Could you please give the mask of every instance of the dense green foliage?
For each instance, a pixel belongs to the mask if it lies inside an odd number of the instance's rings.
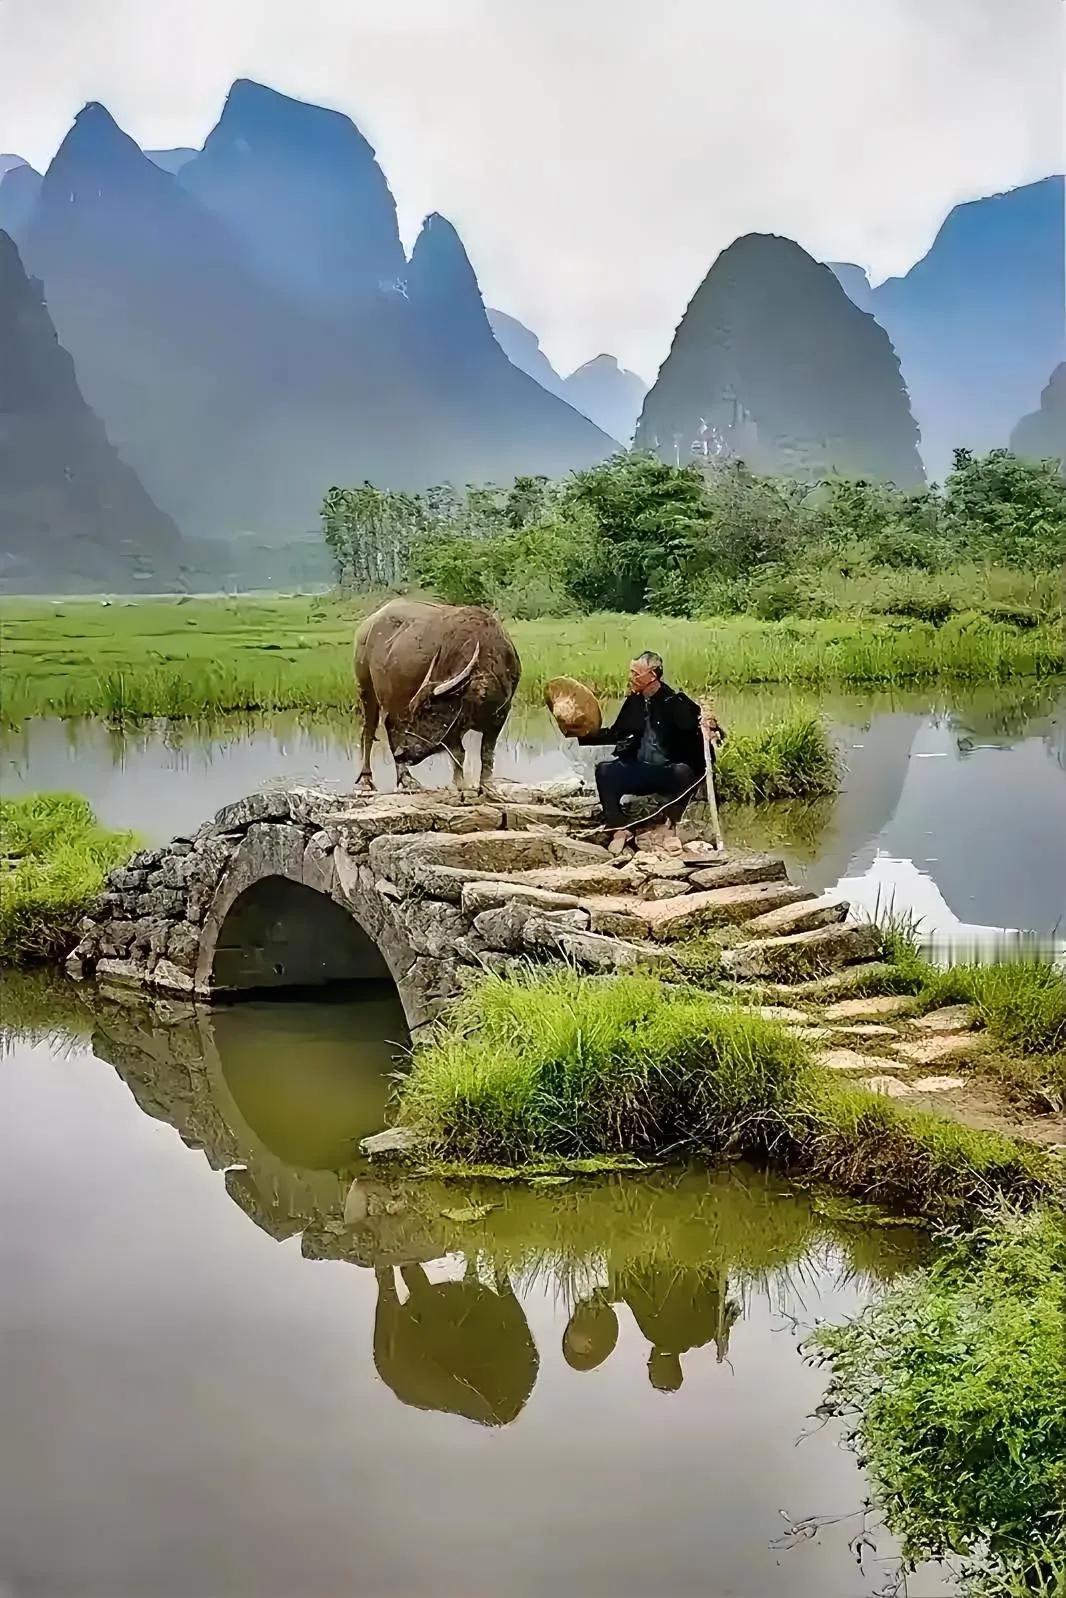
[[[50,959],[66,952],[77,940],[77,924],[103,885],[105,874],[131,854],[136,842],[131,834],[108,831],[100,826],[86,800],[71,794],[36,794],[20,799],[0,799],[0,961],[14,963]]]
[[[802,1039],[717,995],[638,974],[596,979],[555,967],[512,977],[487,977],[468,993],[449,1019],[416,1054],[400,1092],[400,1115],[442,1159],[517,1163],[546,1156],[600,1153],[731,1153],[765,1159],[831,1180],[838,1188],[938,1215],[973,1208],[998,1192],[1029,1199],[1055,1181],[1048,1158],[1005,1139],[899,1105],[817,1066]]]
[[[974,1560],[974,1590],[998,1594],[1062,1594],[1066,1577],[1066,1229],[1061,1212],[1049,1210],[980,1229],[955,1244],[936,1265],[902,1283],[848,1325],[821,1329],[813,1344],[833,1369],[824,1407],[847,1418],[863,1464],[875,1482],[888,1523],[910,1560],[957,1555]]]
[[[324,507],[326,533],[342,583],[394,581],[405,561],[411,578],[453,603],[482,603],[516,617],[606,611],[696,616],[747,612],[769,620],[840,613],[842,585],[853,585],[852,607],[908,616],[936,623],[971,609],[1020,626],[1037,624],[1040,609],[995,594],[998,571],[1052,571],[1066,559],[1066,483],[1050,463],[1026,462],[1001,449],[979,459],[960,449],[946,484],[904,493],[886,485],[840,478],[812,484],[753,474],[740,463],[670,466],[649,455],[624,452],[559,484],[521,478],[511,490],[469,489],[464,499],[445,489],[426,496],[333,490]],[[971,568],[960,594],[952,576],[962,565]]]

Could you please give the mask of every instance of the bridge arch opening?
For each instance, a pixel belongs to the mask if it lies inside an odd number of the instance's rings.
[[[323,893],[283,876],[273,875],[258,880],[237,896],[219,927],[211,964],[211,984],[214,991],[237,993],[275,989],[319,987],[330,983],[392,980],[391,972],[379,948],[349,912]]]

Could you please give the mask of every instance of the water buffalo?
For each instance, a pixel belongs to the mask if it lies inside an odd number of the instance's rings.
[[[513,644],[498,617],[482,608],[399,598],[387,602],[363,622],[356,633],[354,664],[363,717],[361,786],[372,786],[371,751],[381,714],[401,783],[411,780],[406,769],[443,748],[452,756],[454,785],[463,786],[463,737],[470,729],[482,733],[480,789],[491,783],[495,748],[519,681],[521,664]]]

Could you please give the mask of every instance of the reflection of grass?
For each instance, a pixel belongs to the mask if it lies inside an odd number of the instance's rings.
[[[106,608],[93,601],[66,601],[61,606],[9,601],[0,610],[4,636],[4,717],[13,722],[32,714],[201,717],[251,709],[352,710],[351,646],[355,624],[372,601],[281,597],[265,599],[118,602]],[[607,695],[622,691],[629,657],[653,643],[667,658],[671,679],[693,691],[737,683],[900,683],[930,681],[940,676],[982,681],[1046,675],[1066,668],[1066,644],[1058,622],[1023,629],[974,616],[957,617],[941,626],[893,618],[765,622],[743,617],[702,621],[604,615],[510,623],[524,666],[521,694],[528,703],[540,702],[546,681],[564,669]]]
[[[977,1562],[965,1589],[986,1598],[1062,1597],[1066,1568],[1066,1240],[1062,1215],[1047,1211],[985,1228],[954,1246],[933,1268],[909,1279],[849,1324],[820,1331],[814,1344],[834,1370],[824,1408],[845,1418],[879,1493],[889,1527],[901,1539],[906,1560],[957,1555]]]
[[[132,834],[109,831],[98,825],[89,804],[77,795],[39,794],[16,800],[0,799],[0,961],[23,962],[53,958],[77,941],[77,923],[102,887],[106,873],[129,855],[135,844]]]
[[[803,1043],[779,1026],[694,989],[666,988],[647,975],[592,980],[567,971],[483,980],[460,1004],[452,1023],[417,1053],[400,1093],[400,1116],[443,1158],[516,1161],[541,1155],[598,1152],[730,1151],[796,1166],[852,1192],[933,1213],[977,1206],[1000,1192],[1028,1199],[1054,1184],[1053,1163],[1036,1150],[898,1105],[817,1068]]]

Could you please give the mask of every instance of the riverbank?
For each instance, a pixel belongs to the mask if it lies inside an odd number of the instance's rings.
[[[1060,1190],[1062,1175],[1057,1158],[1037,1146],[908,1105],[878,1077],[872,1089],[848,1071],[870,1071],[871,1058],[858,1050],[878,1023],[851,1023],[863,1042],[835,1060],[816,1047],[827,1036],[804,1028],[784,1006],[763,1007],[640,974],[597,979],[564,971],[485,978],[472,989],[429,1043],[416,1050],[398,1096],[398,1120],[424,1154],[444,1162],[506,1165],[600,1154],[753,1158],[826,1181],[841,1191],[933,1217],[973,1213],[997,1196],[1023,1203]]]
[[[20,799],[0,799],[0,963],[19,964],[61,959],[78,939],[78,923],[101,891],[106,875],[132,853],[137,841],[133,834],[101,828],[87,801],[73,794],[39,794]]]
[[[102,716],[119,723],[152,717],[204,719],[236,712],[287,710],[355,713],[350,651],[355,628],[372,599],[282,598],[130,601],[1,602],[3,718],[9,726],[33,715]],[[651,646],[664,654],[672,681],[694,693],[729,684],[788,682],[806,685],[919,683],[942,679],[977,682],[1051,676],[1066,670],[1066,633],[1061,616],[1024,626],[972,612],[950,616],[941,625],[904,616],[842,616],[836,619],[761,621],[747,616],[699,620],[627,615],[601,615],[509,622],[523,661],[520,703],[540,704],[546,682],[564,669],[609,698],[622,692],[629,658]]]

